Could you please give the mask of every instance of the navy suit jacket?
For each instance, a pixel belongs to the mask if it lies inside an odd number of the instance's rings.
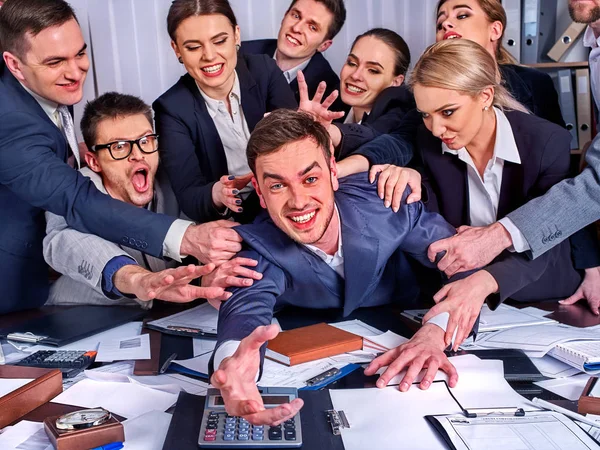
[[[266,212],[259,216],[253,224],[239,226],[235,229],[243,237],[245,249],[237,255],[258,260],[257,269],[264,277],[249,287],[231,289],[233,296],[220,306],[217,347],[226,340],[240,340],[249,335],[257,326],[270,324],[275,309],[288,305],[317,309],[342,308],[345,317],[359,307],[370,307],[415,299],[419,290],[407,258],[409,256],[432,268],[427,256],[427,249],[431,243],[455,234],[455,229],[439,215],[425,211],[423,204],[419,202],[408,205],[403,203],[398,213],[386,208],[378,197],[376,185],[368,182],[368,173],[360,173],[341,179],[339,189],[335,194],[335,200],[341,219],[342,248],[344,261],[344,279],[320,258],[304,246],[293,241],[273,223]]]
[[[70,151],[66,139],[34,99],[11,74],[4,64],[0,63],[0,283],[3,287],[3,294],[0,300],[0,313],[40,306],[44,304],[48,295],[48,268],[43,257],[42,241],[45,235],[45,210],[64,217],[70,226],[80,231],[97,235],[115,243],[126,245],[158,257],[162,256],[162,245],[167,232],[174,219],[131,206],[99,192],[91,181],[66,163]]]
[[[390,87],[382,91],[377,98],[370,113],[364,115],[361,124],[336,124],[341,131],[342,139],[336,151],[337,160],[341,160],[353,154],[361,155],[367,158],[371,165],[388,163],[403,166],[411,160],[413,154],[416,131],[421,122],[421,116],[417,113],[413,95],[405,85],[397,87]],[[393,158],[389,160],[382,159],[376,141],[374,145],[368,144],[380,135],[393,133],[397,142],[397,151]]]
[[[340,89],[340,80],[338,75],[334,72],[329,63],[321,53],[317,51],[303,71],[307,83],[309,98],[313,97],[320,82],[325,81],[327,86],[324,97],[325,99],[332,91]],[[264,39],[262,40],[243,41],[241,47],[241,52],[245,54],[264,54],[272,58],[277,48],[277,39]],[[346,113],[351,108],[342,102],[339,96],[329,109],[333,111],[342,111]],[[299,89],[297,79],[294,79],[289,85],[295,95],[297,103],[299,100]]]
[[[561,111],[557,93],[553,82],[549,75],[536,69],[526,67],[517,65],[505,64],[499,66],[500,72],[508,90],[516,99],[530,110],[534,114],[558,125],[564,128],[566,127]]]
[[[521,165],[505,161],[503,170],[497,217],[502,218],[531,199],[542,195],[552,186],[567,177],[570,163],[569,152],[570,135],[565,129],[533,115],[514,111],[505,113],[510,123],[521,160]],[[572,295],[581,281],[581,277],[572,265],[569,242],[565,242],[533,261],[525,256],[505,251],[485,269],[493,275],[499,286],[499,295],[488,298],[488,304],[493,308],[508,297],[522,301],[558,300]],[[452,154],[442,153],[441,142],[423,126],[418,131],[417,144],[421,152],[424,174],[424,183],[427,189],[427,208],[438,212],[455,227],[470,224],[470,213],[467,171],[467,165]]]
[[[175,194],[183,212],[194,221],[204,222],[223,218],[214,206],[212,199],[212,185],[228,172],[226,157],[221,140],[213,121],[207,110],[206,103],[192,77],[187,73],[173,86],[153,103],[157,132],[160,136],[161,165],[169,176]],[[281,108],[297,109],[298,105],[282,73],[276,65],[274,60],[264,55],[239,55],[236,70],[240,83],[242,107],[249,130],[252,131],[265,113]],[[257,196],[254,192],[244,203],[244,214],[233,216],[239,221],[250,222],[260,210]]]

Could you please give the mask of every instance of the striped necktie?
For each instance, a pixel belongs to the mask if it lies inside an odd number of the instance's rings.
[[[58,110],[63,131],[68,143],[71,150],[72,154],[77,162],[77,167],[80,167],[80,159],[79,150],[75,134],[73,121],[68,109],[67,106],[62,105],[58,107],[57,111]],[[70,164],[73,166],[75,164]]]

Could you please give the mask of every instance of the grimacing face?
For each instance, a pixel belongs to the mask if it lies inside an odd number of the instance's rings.
[[[87,47],[82,35],[80,27],[76,20],[72,19],[59,26],[48,27],[35,36],[30,33],[26,33],[25,37],[29,42],[29,51],[21,58],[11,54],[5,54],[5,61],[17,79],[33,92],[46,99],[61,105],[73,105],[81,101],[83,94],[83,87],[90,64],[87,53]]]
[[[365,108],[370,111],[379,94],[387,87],[401,85],[404,79],[404,75],[394,76],[395,58],[394,51],[384,42],[374,36],[366,36],[357,41],[349,54],[340,74],[340,91],[342,100],[346,105]]]
[[[570,16],[575,22],[582,23],[591,23],[600,20],[600,0],[569,0],[569,5],[568,5]]]
[[[438,9],[438,16],[436,24],[436,42],[448,39],[461,38],[467,39],[476,42],[487,50],[491,55],[495,57],[498,42],[502,35],[502,24],[499,22],[490,22],[487,16],[479,4],[477,0],[448,0]]]
[[[432,134],[443,141],[450,150],[457,150],[467,146],[477,137],[482,126],[484,118],[484,106],[489,106],[493,100],[493,91],[490,99],[488,95],[482,95],[475,97],[452,90],[434,87],[427,87],[416,83],[413,88],[418,111],[421,113],[425,125]]]
[[[234,27],[226,16],[219,14],[191,16],[180,23],[176,31],[176,41],[171,43],[177,57],[181,57],[186,70],[194,79],[202,90],[208,95],[224,87],[232,86],[237,62],[237,52],[236,45],[240,43],[240,34],[239,27]]]
[[[337,237],[337,230],[329,230],[334,210],[334,191],[338,189],[337,172],[334,159],[326,160],[323,150],[310,137],[284,145],[281,149],[269,154],[260,156],[256,160],[256,173],[252,182],[260,198],[261,205],[267,209],[271,218],[277,226],[296,242],[318,246],[322,240],[333,234]]]
[[[96,152],[87,152],[85,156],[86,161],[92,170],[100,174],[104,185],[111,197],[139,207],[144,207],[153,199],[155,178],[159,162],[159,156],[158,152],[148,154],[142,153],[138,146],[134,145],[131,153],[128,158],[117,160],[113,159],[108,149],[101,149]],[[114,119],[106,119],[100,122],[97,129],[97,137],[95,145],[100,145],[121,140],[134,140],[153,133],[152,126],[143,114],[138,114]]]
[[[293,6],[285,15],[282,21],[278,35],[277,46],[277,51],[291,59],[305,60],[311,57],[318,51],[324,51],[331,45],[332,41],[326,39],[329,27],[334,18],[332,13],[321,3],[311,0],[298,0]]]

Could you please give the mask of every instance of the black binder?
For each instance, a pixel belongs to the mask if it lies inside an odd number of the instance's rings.
[[[24,322],[18,325],[0,329],[0,337],[6,338],[10,333],[26,333],[31,336],[31,341],[37,344],[55,346],[59,347],[132,321],[139,320],[144,317],[147,312],[139,307],[113,306],[77,306]]]
[[[303,399],[305,403],[300,412],[303,434],[303,450],[344,450],[341,436],[333,435],[331,427],[328,422],[325,411],[333,408],[329,393],[326,389],[322,391],[299,391],[299,397]],[[162,450],[198,450],[198,440],[204,407],[205,397],[181,392],[179,396],[167,435]]]

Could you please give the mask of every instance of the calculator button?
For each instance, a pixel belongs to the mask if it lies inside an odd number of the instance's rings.
[[[252,440],[259,441],[265,440],[264,439],[264,435],[260,434],[261,435],[253,434],[252,436]]]
[[[214,435],[205,435],[204,437],[204,441],[214,441],[216,440],[216,436]]]
[[[239,433],[238,436],[238,440],[243,441],[249,440],[249,434],[247,433]]]
[[[235,435],[234,433],[230,433],[226,432],[224,435],[223,440],[228,441],[234,441],[235,439]]]
[[[292,429],[287,429],[284,434],[286,440],[296,440],[296,431]]]
[[[283,425],[285,429],[295,429],[295,422],[290,422],[292,423],[285,422]]]
[[[269,431],[268,436],[270,440],[282,440],[282,430],[279,428],[275,428],[271,427]]]
[[[206,429],[208,430],[212,430],[212,429],[216,430],[217,428],[217,424],[213,424],[209,423],[208,425],[207,423]]]
[[[216,429],[208,429],[205,431],[205,435],[215,435],[216,437],[217,431]]]
[[[257,426],[255,425],[253,428],[253,430],[264,430],[264,426],[263,425]]]

